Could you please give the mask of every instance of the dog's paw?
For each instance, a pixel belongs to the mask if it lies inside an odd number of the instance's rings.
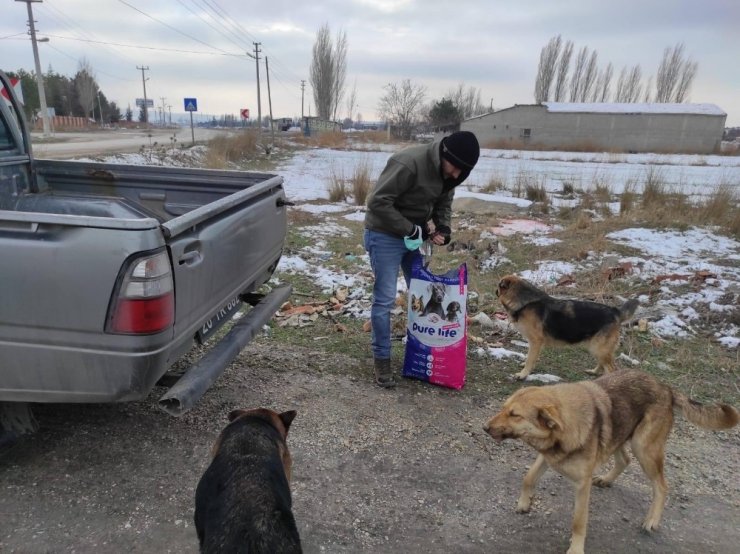
[[[513,375],[513,378],[517,380],[524,380],[529,374],[529,372],[526,372],[522,371]]]
[[[612,481],[611,481],[605,478],[607,477],[603,475],[601,476],[596,476],[592,478],[592,484],[599,487],[606,488],[604,487],[609,487],[612,485]]]
[[[659,524],[659,518],[655,518],[650,516],[648,516],[645,520],[642,525],[642,529],[647,532],[651,532],[657,529]]]
[[[585,373],[596,376],[600,374],[600,371],[598,367],[596,368],[585,370]]]
[[[529,513],[531,506],[531,498],[524,497],[520,497],[518,501],[516,509],[516,513]]]
[[[571,546],[568,550],[566,554],[584,554],[584,549],[583,547]]]

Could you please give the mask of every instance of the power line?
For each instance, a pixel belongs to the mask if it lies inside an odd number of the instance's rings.
[[[172,26],[150,15],[136,7],[128,3],[124,0],[117,0],[121,3],[138,12],[139,13],[184,36],[215,50],[225,53],[225,51],[219,48],[215,47]]]
[[[228,56],[240,58],[244,58],[244,54],[240,54],[224,52],[213,52],[193,51],[178,49],[145,46],[141,45],[133,45],[88,39],[84,39],[75,37],[70,37],[45,33],[46,36],[67,40],[73,40],[90,43],[111,45],[121,47],[134,48],[157,51],[173,52],[204,55],[213,55]]]

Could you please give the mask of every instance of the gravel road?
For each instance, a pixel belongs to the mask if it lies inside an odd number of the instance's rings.
[[[248,346],[191,413],[176,420],[157,409],[156,401],[165,389],[157,388],[145,402],[114,405],[43,405],[35,410],[42,430],[0,455],[0,552],[197,552],[197,541],[192,521],[194,489],[209,460],[209,450],[231,409],[260,406],[299,410],[288,437],[294,460],[294,510],[306,553],[408,552],[441,553],[558,553],[567,550],[573,495],[570,485],[551,471],[542,479],[532,513],[523,516],[513,512],[523,474],[535,456],[528,448],[510,441],[498,445],[482,432],[481,425],[500,405],[503,398],[491,398],[470,385],[457,392],[405,379],[395,391],[380,390],[369,381],[323,373],[321,367],[357,365],[352,358],[298,347],[286,348],[263,336]],[[612,488],[592,492],[587,551],[643,553],[731,553],[740,545],[740,431],[710,433],[690,426],[679,416],[668,446],[667,475],[671,490],[661,529],[649,536],[638,529],[649,504],[649,486],[634,462]]]

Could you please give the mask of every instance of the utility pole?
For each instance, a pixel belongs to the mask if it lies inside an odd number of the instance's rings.
[[[98,89],[97,92],[97,96],[99,108],[100,122],[100,126],[102,127],[104,122],[103,121],[103,115],[101,102],[100,97],[100,89]]]
[[[166,97],[160,97],[160,98],[162,102],[162,127],[166,126],[166,116],[165,114],[166,110],[165,103]]]
[[[171,127],[172,123],[171,114],[171,109],[172,105],[168,105],[169,119],[169,124]]]
[[[144,98],[143,115],[144,113],[144,122],[148,128],[149,123],[147,102],[146,87],[146,82],[149,78],[145,78],[144,72],[149,70],[149,67],[141,67],[137,66],[137,70],[141,70],[142,74],[142,79]]]
[[[15,0],[19,1],[27,2],[28,22],[31,38],[34,57],[37,83],[43,127],[43,136],[47,138],[50,134],[50,124],[46,100],[43,78],[41,69],[34,22],[31,3],[36,2],[40,2],[43,0]]]
[[[253,42],[255,49],[255,55],[254,55],[256,66],[257,89],[258,111],[258,140],[261,141],[262,122],[261,121],[261,103],[260,92],[259,69],[259,52],[260,54],[259,46],[262,44],[258,42]]]
[[[302,91],[301,100],[302,107],[301,112],[301,119],[305,118],[304,117],[304,96],[305,84],[305,80],[301,80],[301,93]]]
[[[268,58],[265,56],[266,73],[268,93],[268,99],[270,119],[271,133],[271,148],[274,148],[274,142],[275,144],[274,135],[275,131],[274,128],[274,124],[272,111],[271,98],[270,88],[269,71]]]

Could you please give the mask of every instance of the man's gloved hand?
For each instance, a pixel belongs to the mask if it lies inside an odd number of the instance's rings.
[[[446,245],[450,242],[451,238],[451,230],[449,226],[443,225],[438,225],[433,236],[440,236],[444,238],[444,242],[441,244]]]
[[[414,229],[412,233],[408,235],[404,236],[404,243],[407,249],[413,251],[419,249],[423,242],[422,233],[422,228],[418,225],[414,225]]]

